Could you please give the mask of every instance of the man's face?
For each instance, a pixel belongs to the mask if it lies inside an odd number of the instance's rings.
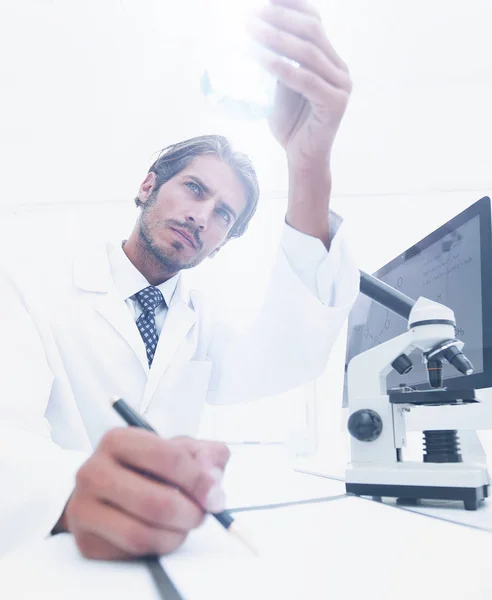
[[[155,175],[150,172],[142,185],[138,196],[143,205],[139,223],[139,236],[143,248],[152,254],[168,273],[176,273],[180,270],[195,266],[208,256],[215,254],[226,241],[231,229],[247,206],[247,193],[244,185],[234,172],[224,161],[213,155],[203,155],[197,157],[191,164],[159,188],[156,194],[154,189]]]

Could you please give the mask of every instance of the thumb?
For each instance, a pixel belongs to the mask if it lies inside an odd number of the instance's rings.
[[[216,441],[198,440],[191,438],[182,437],[175,440],[183,445],[192,456],[207,470],[217,468],[223,473],[230,458],[230,452],[228,448],[225,444]]]
[[[209,442],[201,441],[200,446],[195,454],[195,458],[207,469],[216,475],[217,479],[220,480],[224,473],[225,469],[230,457],[230,452],[226,445],[216,442]]]

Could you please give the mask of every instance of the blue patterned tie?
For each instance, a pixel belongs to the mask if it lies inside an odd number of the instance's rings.
[[[155,308],[165,300],[160,290],[152,285],[138,292],[136,297],[142,308],[143,312],[138,318],[136,322],[138,328],[145,344],[149,368],[153,361],[158,341],[158,335],[155,322]]]

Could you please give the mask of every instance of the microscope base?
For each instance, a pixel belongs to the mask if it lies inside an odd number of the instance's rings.
[[[399,504],[418,504],[418,501],[423,499],[442,500],[452,500],[463,501],[466,510],[477,510],[481,501],[488,497],[488,485],[484,485],[477,488],[440,487],[393,485],[346,483],[346,492],[360,496],[387,497],[396,497]]]
[[[469,463],[433,463],[398,462],[390,464],[382,465],[373,465],[365,463],[350,463],[346,471],[346,492],[358,495],[397,498],[399,503],[408,503],[426,499],[431,500],[455,500],[463,502],[466,510],[476,510],[480,503],[489,495],[489,477],[487,469],[484,465]]]

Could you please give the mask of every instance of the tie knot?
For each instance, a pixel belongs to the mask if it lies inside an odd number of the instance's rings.
[[[163,295],[159,289],[153,286],[150,286],[140,291],[136,294],[137,299],[142,307],[144,311],[154,311],[160,303],[164,301]]]

